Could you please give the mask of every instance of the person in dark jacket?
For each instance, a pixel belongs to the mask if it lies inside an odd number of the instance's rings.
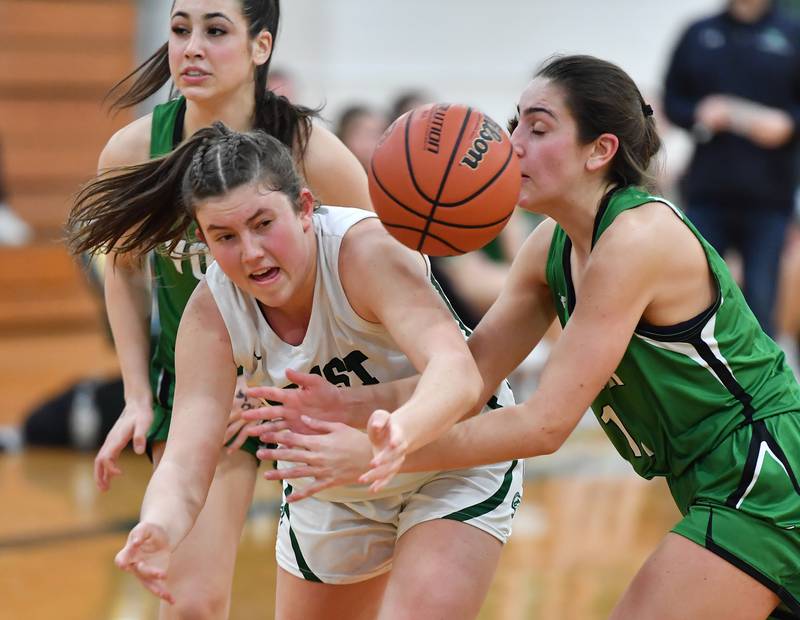
[[[744,265],[744,295],[766,332],[774,334],[774,308],[780,256],[793,207],[798,177],[797,125],[800,120],[800,25],[773,5],[772,0],[730,0],[722,13],[692,23],[681,38],[673,54],[666,78],[664,103],[667,116],[674,123],[692,132],[697,146],[681,185],[690,218],[720,253],[733,248],[740,252]]]

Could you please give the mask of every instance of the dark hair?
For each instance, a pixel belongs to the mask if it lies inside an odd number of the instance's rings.
[[[362,117],[372,115],[372,110],[365,105],[359,104],[353,104],[344,109],[339,118],[335,133],[343,141],[355,122]]]
[[[257,181],[261,187],[286,194],[295,209],[299,209],[299,200],[302,184],[289,149],[277,139],[259,130],[241,133],[230,130],[220,121],[209,127],[201,129],[169,155],[137,165],[108,171],[82,188],[77,196],[67,222],[70,250],[75,253],[106,251],[131,252],[140,256],[162,244],[167,244],[173,250],[194,219],[197,204],[205,199],[224,195],[233,189]]]
[[[535,76],[548,79],[563,90],[565,102],[576,122],[579,140],[587,144],[605,132],[617,136],[619,143],[618,151],[613,160],[609,172],[610,180],[622,186],[631,185],[651,185],[654,179],[647,173],[652,159],[660,149],[661,143],[650,108],[645,102],[638,88],[628,74],[615,64],[588,55],[556,56],[546,61]]]
[[[256,68],[254,82],[255,110],[253,126],[274,136],[292,149],[297,148],[300,155],[304,153],[311,128],[311,119],[318,114],[319,110],[291,104],[285,97],[279,96],[267,89],[267,77],[272,57],[270,53],[270,59]],[[108,95],[112,100],[111,109],[122,109],[136,105],[158,91],[171,78],[168,57],[168,43],[165,43],[151,56],[138,67],[112,87]],[[252,39],[265,29],[273,36],[273,53],[280,20],[280,0],[239,0],[243,15],[248,25],[248,34]]]
[[[396,97],[393,101],[390,108],[390,121],[393,121],[405,113],[418,106],[433,101],[433,97],[422,90],[411,89],[403,92]]]

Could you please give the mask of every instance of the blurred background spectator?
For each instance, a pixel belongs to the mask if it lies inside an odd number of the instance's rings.
[[[695,142],[695,150],[682,182],[683,203],[689,215],[706,239],[722,254],[734,248],[741,256],[743,267],[743,290],[748,303],[764,329],[775,337],[775,302],[780,259],[788,226],[792,216],[798,173],[796,124],[800,119],[800,27],[769,0],[729,0],[722,12],[690,24],[675,47],[666,77],[664,99],[665,112],[672,122],[692,132]]]
[[[364,168],[368,169],[370,160],[379,139],[388,125],[387,118],[381,111],[366,104],[352,104],[344,109],[335,128],[335,133],[357,158]]]

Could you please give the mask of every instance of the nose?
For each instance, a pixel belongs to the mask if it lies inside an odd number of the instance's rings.
[[[184,49],[184,54],[186,58],[204,57],[204,52],[203,41],[204,37],[202,29],[194,28]]]
[[[518,125],[511,134],[510,138],[513,150],[518,157],[522,157],[524,154],[524,150],[520,136],[520,126]]]
[[[248,231],[242,234],[242,244],[241,246],[242,260],[245,264],[258,261],[264,256],[264,250],[257,238]]]

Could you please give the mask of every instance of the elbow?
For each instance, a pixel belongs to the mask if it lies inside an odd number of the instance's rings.
[[[555,453],[564,443],[569,435],[571,430],[557,420],[545,420],[536,430],[536,436],[531,443],[537,447],[536,455],[547,455]]]
[[[484,391],[484,383],[481,375],[474,363],[468,363],[459,376],[464,377],[464,386],[461,392],[464,400],[464,411],[471,410],[479,405]]]

